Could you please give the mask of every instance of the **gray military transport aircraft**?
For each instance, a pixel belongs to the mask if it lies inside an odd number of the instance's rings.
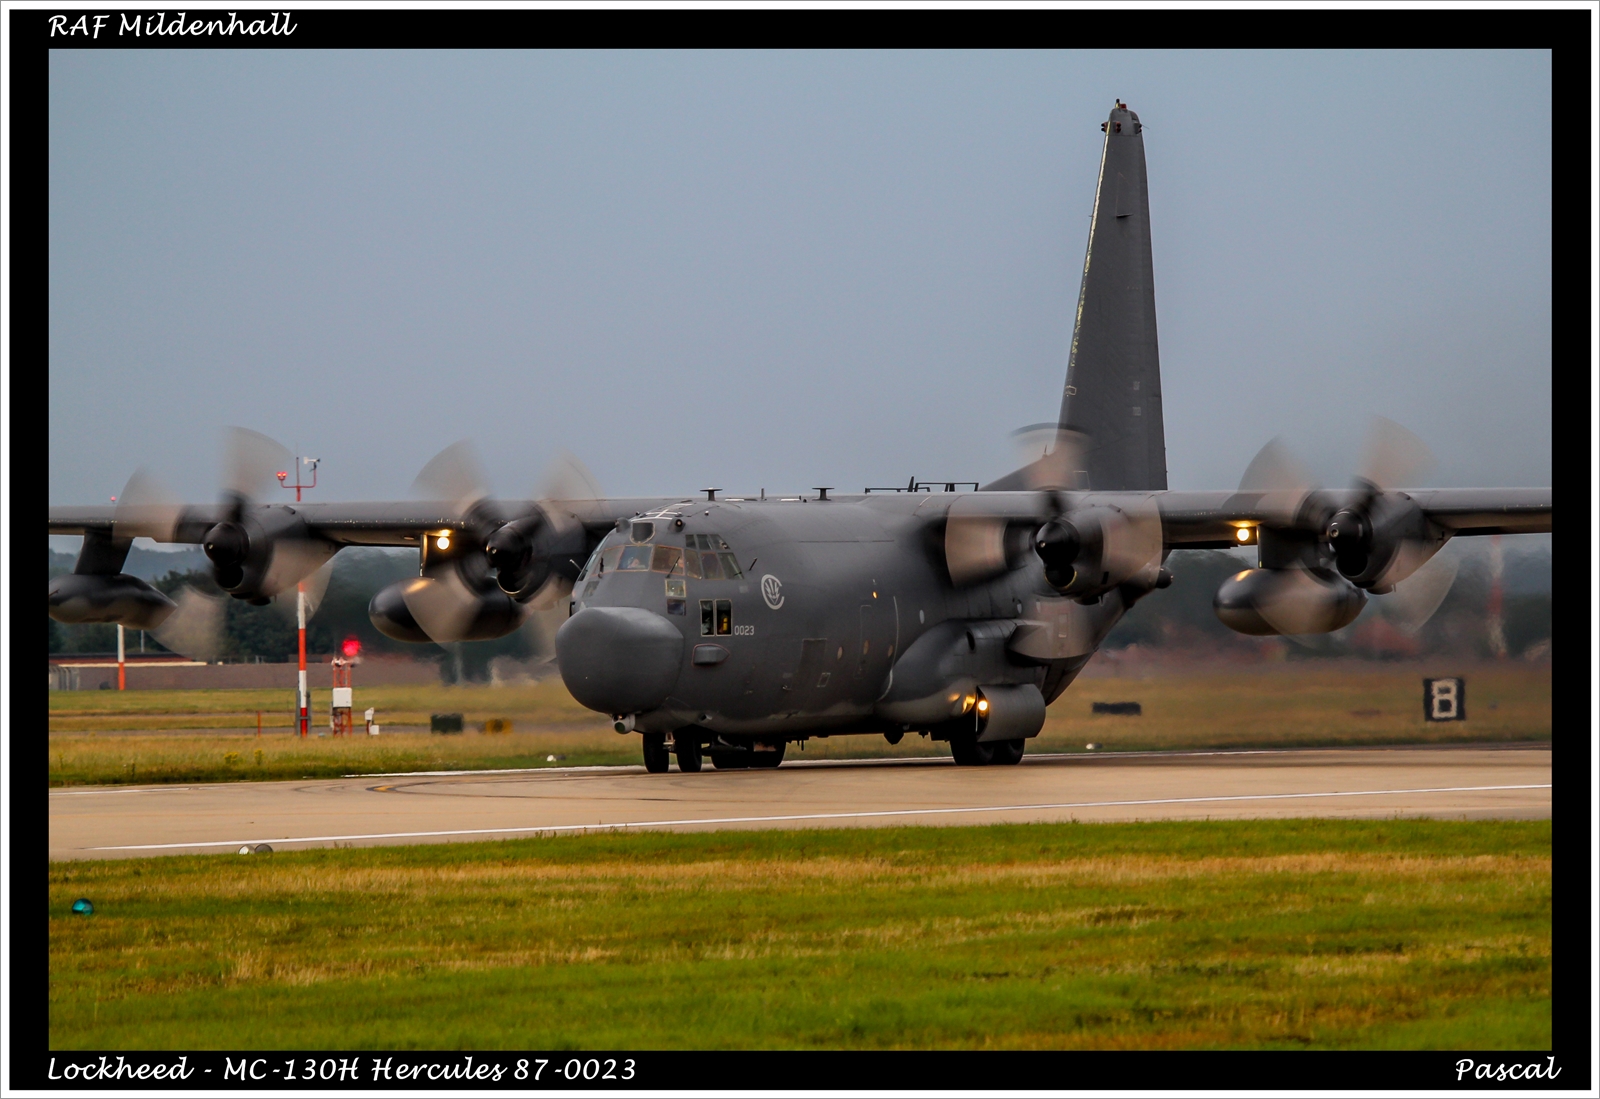
[[[1216,614],[1233,630],[1254,635],[1330,633],[1352,622],[1372,595],[1436,607],[1444,589],[1417,575],[1451,536],[1551,531],[1551,489],[1401,489],[1422,465],[1423,445],[1396,425],[1378,420],[1353,488],[1314,489],[1276,440],[1260,452],[1235,491],[1168,491],[1144,149],[1139,117],[1119,102],[1105,123],[1102,158],[1059,418],[1035,435],[1032,462],[989,483],[919,483],[846,495],[822,488],[794,497],[606,498],[492,501],[461,443],[437,456],[417,479],[434,503],[260,504],[258,489],[287,453],[262,435],[235,429],[220,505],[179,506],[136,474],[116,507],[51,508],[50,533],[84,535],[74,574],[50,581],[50,615],[62,622],[117,622],[146,630],[183,621],[180,605],[121,570],[133,537],[202,544],[223,590],[258,605],[293,591],[345,545],[417,546],[420,574],[377,593],[368,612],[383,633],[408,642],[487,640],[511,633],[536,606],[567,615],[554,638],[562,680],[584,706],[612,716],[617,731],[641,733],[647,770],[699,772],[706,753],[717,767],[777,767],[789,741],[850,734],[883,735],[893,744],[912,731],[948,742],[959,765],[1016,764],[1056,700],[1133,603],[1172,582],[1163,564],[1171,549],[1257,546],[1259,565],[1227,579],[1215,595]]]

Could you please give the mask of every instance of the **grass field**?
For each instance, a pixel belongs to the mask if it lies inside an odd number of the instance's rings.
[[[517,686],[357,687],[357,705],[375,707],[386,731],[380,737],[298,738],[288,732],[287,692],[278,690],[51,692],[48,779],[51,785],[220,781],[330,777],[357,772],[495,768],[639,762],[639,737],[612,734],[605,718],[579,707],[557,680]],[[1028,746],[1030,751],[1083,751],[1089,742],[1107,751],[1207,747],[1273,747],[1551,739],[1550,667],[1511,663],[1468,670],[1467,722],[1430,725],[1422,720],[1421,681],[1424,670],[1408,665],[1304,665],[1166,674],[1150,678],[1083,678],[1051,707],[1044,732]],[[812,739],[793,758],[948,755],[947,746],[913,736],[892,747],[879,737]],[[396,726],[426,726],[431,712],[462,712],[470,728],[490,717],[511,718],[516,731],[501,735],[394,732]],[[1140,717],[1092,715],[1092,701],[1141,701]],[[314,692],[313,713],[325,729],[328,692]],[[264,712],[265,735],[255,737],[257,710]]]
[[[1294,820],[591,836],[489,843],[53,864],[49,877],[51,1049],[270,1048],[1362,1048],[1545,1049],[1551,1044],[1551,823]],[[94,901],[94,916],[70,915],[76,897]]]

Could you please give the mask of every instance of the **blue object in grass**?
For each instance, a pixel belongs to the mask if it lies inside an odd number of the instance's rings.
[[[93,914],[94,909],[91,901],[86,898],[80,898],[73,903],[71,910],[74,914],[83,915],[88,915]]]

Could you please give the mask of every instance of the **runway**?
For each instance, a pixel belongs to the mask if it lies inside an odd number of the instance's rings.
[[[233,852],[265,842],[275,849],[462,841],[640,828],[679,830],[1223,818],[1333,817],[1548,818],[1551,812],[1552,750],[1544,746],[1195,752],[1028,756],[1018,767],[963,768],[946,759],[788,762],[775,771],[714,771],[649,775],[640,767],[562,768],[348,777],[336,780],[153,787],[75,788],[50,792],[49,848],[51,860]]]

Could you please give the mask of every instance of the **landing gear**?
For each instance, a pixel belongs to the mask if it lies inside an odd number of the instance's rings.
[[[643,754],[646,770],[650,773],[665,773],[669,770],[670,754],[665,744],[665,735],[661,733],[644,733],[643,738]]]
[[[679,770],[685,773],[698,773],[702,767],[702,752],[698,737],[693,731],[680,731],[675,737],[675,749]]]
[[[1019,763],[1023,756],[1026,742],[1020,739],[1015,740],[999,741],[993,743],[992,765],[1014,765]]]
[[[951,736],[950,743],[952,757],[957,764],[965,766],[1012,765],[1019,763],[1023,756],[1026,742],[1022,739],[979,743],[974,734],[969,733],[963,736]]]
[[[985,766],[994,761],[994,743],[978,743],[975,734],[970,733],[962,736],[951,736],[950,743],[952,757],[959,766]]]
[[[787,741],[777,741],[776,750],[770,751],[752,751],[749,756],[749,767],[769,769],[778,767],[784,758]]]

